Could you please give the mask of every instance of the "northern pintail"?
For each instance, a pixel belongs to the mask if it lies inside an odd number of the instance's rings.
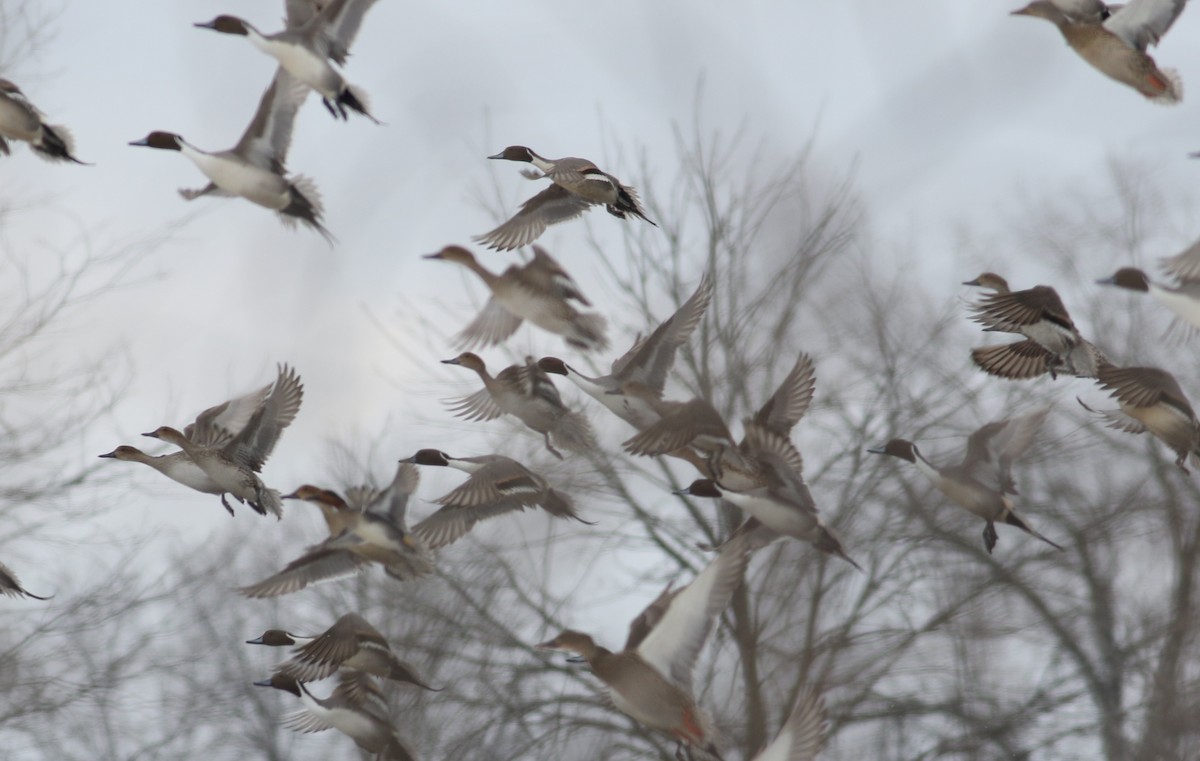
[[[501,455],[487,455],[457,458],[435,449],[423,449],[402,461],[421,465],[450,467],[470,474],[468,480],[434,502],[443,506],[411,529],[430,549],[437,549],[456,541],[467,533],[480,521],[533,507],[540,507],[555,518],[571,519],[590,525],[577,514],[570,496],[552,488],[544,477],[515,460]]]
[[[1164,103],[1175,103],[1182,97],[1182,86],[1177,72],[1170,69],[1160,69],[1146,51],[1149,45],[1156,45],[1182,11],[1187,0],[1133,0],[1122,6],[1107,6],[1099,0],[1074,1],[1068,4],[1061,0],[1036,0],[1021,8],[1011,14],[1045,19],[1056,25],[1070,47],[1093,67],[1112,79],[1132,87],[1149,99]]]
[[[277,212],[285,225],[292,226],[298,220],[319,233],[332,245],[334,238],[321,223],[322,207],[314,183],[306,177],[297,175],[288,180],[284,163],[291,141],[296,112],[309,92],[307,86],[280,67],[262,97],[253,119],[237,144],[231,149],[209,153],[193,146],[176,133],[155,131],[130,145],[177,151],[193,162],[211,181],[201,189],[179,189],[180,196],[189,201],[202,196],[238,196]]]
[[[221,15],[208,22],[195,24],[221,33],[246,36],[255,47],[273,58],[294,77],[321,95],[326,109],[336,118],[347,119],[347,108],[378,122],[368,111],[366,96],[360,89],[349,84],[333,64],[344,65],[351,45],[358,33],[365,14],[377,0],[333,0],[315,14],[292,13],[292,6],[288,7],[287,29],[266,36],[251,24],[236,16]]]
[[[682,746],[716,754],[715,731],[710,716],[696,704],[693,691],[693,673],[695,662],[714,623],[728,605],[744,574],[750,555],[746,542],[738,540],[728,543],[694,580],[684,588],[663,593],[633,622],[623,650],[615,653],[596,644],[591,636],[570,629],[535,647],[569,652],[584,657],[597,677],[606,684],[615,707],[646,726],[671,734]]]
[[[744,421],[745,433],[735,449],[725,450],[720,460],[700,468],[709,478],[720,481],[722,487],[735,491],[747,491],[770,485],[776,480],[773,467],[760,462],[758,458],[758,448],[748,434],[752,427],[759,429],[759,445],[768,442],[763,436],[768,432],[784,440],[788,448],[775,451],[794,465],[795,476],[800,477],[801,458],[790,442],[791,431],[807,412],[815,393],[815,372],[811,356],[802,352],[787,375],[769,399],[759,408],[751,419]],[[767,447],[764,451],[770,452],[774,447]]]
[[[246,425],[233,437],[220,435],[200,441],[194,441],[176,429],[164,426],[143,435],[161,440],[178,447],[206,474],[218,488],[249,504],[262,515],[269,511],[278,518],[282,518],[282,503],[278,492],[267,487],[257,475],[274,448],[282,432],[295,418],[303,398],[303,386],[298,375],[286,363],[278,367],[277,378],[266,398],[257,406]]]
[[[659,416],[655,422],[622,444],[629,454],[644,456],[657,456],[692,447],[704,458],[719,457],[736,449],[736,445],[720,413],[705,399],[696,397],[686,402],[663,400],[654,389],[635,381],[629,381],[610,394],[631,397],[646,405]]]
[[[253,644],[277,647],[294,646],[292,658],[276,666],[276,671],[302,682],[323,680],[343,668],[356,670],[381,678],[414,685],[426,690],[441,691],[423,681],[412,666],[396,657],[385,637],[361,616],[353,612],[342,615],[327,631],[315,636],[304,636],[277,629],[269,629],[256,639],[248,640],[246,644]]]
[[[529,179],[550,179],[554,184],[525,201],[514,216],[493,230],[474,239],[496,250],[510,250],[533,243],[551,225],[575,218],[595,204],[603,204],[611,215],[624,219],[629,213],[657,227],[646,215],[633,188],[622,184],[617,178],[601,170],[591,161],[579,158],[546,159],[525,146],[509,146],[499,153],[488,158],[532,163],[540,171],[526,170],[522,172]]]
[[[4,564],[0,562],[0,595],[17,598],[26,597],[44,601],[52,598],[54,596],[40,596],[32,593],[22,587],[16,575]]]
[[[1107,361],[1103,354],[1079,333],[1055,289],[1042,285],[1020,291],[1011,291],[1003,278],[993,273],[984,273],[977,278],[963,284],[992,289],[993,293],[986,295],[971,308],[973,319],[984,326],[984,331],[1023,334],[1027,340],[1014,343],[972,349],[972,360],[988,374],[1015,380],[1032,378],[1048,373],[1055,379],[1060,371],[1080,377],[1094,378],[1098,366]]]
[[[960,464],[937,468],[921,455],[915,444],[904,439],[892,439],[885,445],[868,449],[870,453],[890,455],[911,462],[950,500],[986,521],[983,537],[987,552],[991,553],[997,541],[995,523],[1002,522],[1014,526],[1060,550],[1064,548],[1040,534],[1016,513],[1010,495],[1018,493],[1011,476],[1011,465],[1033,442],[1049,410],[1044,408],[1025,415],[988,423],[975,431],[968,439],[966,452]]]
[[[473,353],[467,352],[442,363],[461,366],[477,372],[485,387],[472,395],[449,401],[449,409],[457,416],[473,421],[486,421],[495,419],[507,413],[516,417],[533,430],[543,435],[546,448],[561,460],[562,456],[552,443],[574,452],[592,451],[596,446],[595,436],[586,418],[566,407],[553,383],[530,357],[524,365],[511,365],[493,377],[488,372],[484,361]]]
[[[541,247],[533,246],[533,259],[525,265],[511,265],[499,276],[481,266],[470,252],[459,246],[451,245],[423,258],[442,260],[461,264],[479,276],[491,291],[492,295],[478,316],[456,336],[456,346],[461,349],[499,344],[516,332],[524,319],[551,333],[563,336],[568,344],[583,350],[602,350],[609,345],[605,336],[606,322],[600,314],[579,312],[569,302],[573,299],[588,307],[590,303],[564,269]]]
[[[42,112],[31,103],[17,85],[7,79],[0,78],[0,155],[10,155],[11,151],[8,140],[25,141],[37,155],[49,161],[67,161],[79,164],[86,164],[74,156],[73,140],[69,131],[61,125],[50,125],[45,123]]]
[[[183,429],[183,435],[195,444],[206,447],[218,447],[226,444],[245,428],[257,410],[269,396],[274,384],[268,384],[262,388],[206,409]],[[150,455],[135,447],[123,445],[98,457],[146,464],[176,482],[203,493],[220,495],[223,505],[232,517],[235,511],[227,501],[225,490],[217,483],[182,450],[164,455]]]
[[[544,372],[566,376],[574,384],[640,431],[656,422],[660,417],[649,404],[637,397],[628,396],[619,393],[624,383],[636,382],[653,391],[661,398],[667,375],[673,366],[678,348],[686,343],[701,321],[712,296],[713,280],[705,274],[696,290],[672,316],[663,322],[649,335],[636,341],[625,354],[612,362],[610,374],[597,377],[583,375],[558,357],[543,357],[537,364]]]
[[[825,525],[802,475],[802,460],[800,454],[787,438],[765,427],[749,422],[746,427],[746,450],[748,458],[756,462],[754,486],[743,490],[732,490],[719,480],[701,479],[695,481],[688,487],[675,493],[701,497],[722,498],[741,508],[760,524],[776,534],[790,536],[809,543],[826,553],[842,558],[861,571],[862,567],[847,554],[838,535]],[[754,524],[743,524],[735,536],[749,533],[755,529]],[[765,543],[755,538],[751,544]]]
[[[1111,391],[1110,397],[1119,400],[1119,410],[1095,410],[1078,400],[1084,408],[1105,418],[1110,427],[1134,434],[1149,432],[1172,449],[1177,455],[1175,462],[1185,473],[1189,472],[1186,463],[1190,456],[1193,464],[1200,464],[1200,425],[1189,401],[1172,374],[1156,367],[1120,367],[1109,365],[1101,369],[1097,381],[1101,387]]]
[[[750,761],[814,761],[824,742],[827,726],[824,701],[819,694],[811,690],[803,690],[797,697],[790,715],[773,742]]]
[[[244,596],[255,598],[273,597],[294,592],[314,583],[356,574],[372,562],[380,564],[389,576],[404,581],[422,576],[433,571],[433,558],[423,541],[406,527],[407,502],[419,483],[419,471],[411,465],[401,463],[390,486],[382,491],[361,487],[347,491],[346,500],[332,490],[306,485],[287,497],[316,504],[321,508],[330,530],[329,538],[307,549],[305,553],[269,578],[239,589]]]
[[[1193,328],[1200,328],[1200,240],[1179,254],[1161,259],[1159,265],[1179,282],[1178,286],[1161,285],[1151,281],[1143,270],[1129,267],[1122,268],[1110,277],[1096,282],[1136,291],[1146,292],[1172,311],[1183,321]]]
[[[254,682],[256,686],[270,687],[294,694],[302,700],[304,708],[285,717],[284,726],[297,732],[312,733],[334,728],[353,739],[359,747],[386,761],[415,761],[414,751],[394,732],[388,712],[386,699],[372,677],[360,671],[346,670],[340,673],[338,686],[328,698],[322,699],[314,697],[306,686],[291,676],[276,671],[269,680]]]

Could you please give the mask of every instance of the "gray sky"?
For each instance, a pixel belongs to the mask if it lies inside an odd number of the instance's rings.
[[[55,122],[70,126],[87,167],[46,164],[22,148],[0,162],[5,195],[51,199],[50,209],[22,216],[5,231],[11,251],[65,248],[85,229],[96,246],[141,239],[177,222],[183,225],[137,268],[138,284],[88,305],[61,336],[63,349],[123,345],[135,370],[125,402],[80,445],[80,456],[92,457],[163,423],[182,423],[201,408],[270,381],[277,361],[294,363],[306,383],[305,405],[264,471],[267,482],[284,490],[321,476],[328,437],[385,435],[398,456],[429,445],[464,454],[463,425],[434,408],[420,413],[429,423],[408,427],[416,409],[471,386],[469,374],[434,362],[454,354],[414,318],[442,321],[446,334],[462,328],[484,289],[449,266],[419,256],[490,229],[496,221],[474,199],[497,176],[509,210],[540,187],[519,177],[519,166],[483,158],[511,143],[525,144],[548,156],[581,155],[633,183],[641,150],[665,193],[675,164],[672,125],[691,126],[698,107],[703,128],[729,133],[741,126],[766,157],[796,150],[817,129],[818,170],[838,177],[852,165],[880,251],[913,250],[934,289],[952,299],[975,266],[956,261],[952,231],[965,222],[992,226],[1016,210],[1029,189],[1086,188],[1102,180],[1110,156],[1142,161],[1182,194],[1195,194],[1200,165],[1183,157],[1200,146],[1200,11],[1188,8],[1154,55],[1184,75],[1184,104],[1161,108],[1091,69],[1069,50],[1051,24],[1007,15],[1020,1],[699,2],[622,0],[584,5],[542,1],[422,3],[383,0],[370,13],[344,73],[368,92],[382,127],[361,118],[336,123],[312,97],[299,116],[288,168],[314,178],[326,204],[326,225],[340,241],[332,250],[315,233],[286,230],[272,213],[238,199],[181,200],[175,189],[203,186],[203,175],[179,155],[126,146],[155,128],[178,132],[199,147],[218,151],[237,142],[275,65],[243,40],[190,26],[235,11],[268,32],[281,28],[279,0],[140,2],[67,2],[52,42],[8,73]],[[169,527],[209,530],[229,520],[213,498],[184,491],[147,470],[136,475],[146,487],[127,507],[132,516]],[[554,227],[542,241],[583,283],[599,311],[613,311],[617,296],[583,248],[584,222]],[[562,351],[559,340],[522,329],[513,343],[518,351]],[[1163,256],[1200,236],[1200,220],[1192,229],[1162,229]],[[389,323],[422,362],[397,351],[366,315],[368,310]],[[1037,275],[1036,261],[1025,252],[1003,251],[995,263]],[[621,222],[595,210],[586,220],[601,235],[616,235]],[[500,270],[517,257],[478,250],[485,264]],[[39,574],[30,568],[22,574],[33,588]]]

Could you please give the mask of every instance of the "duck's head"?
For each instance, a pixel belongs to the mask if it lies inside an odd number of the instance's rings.
[[[592,637],[584,633],[572,630],[565,630],[553,639],[533,646],[539,650],[552,650],[573,653],[587,658],[595,654],[598,648]]]
[[[229,15],[220,15],[208,22],[194,23],[194,27],[211,29],[215,31],[228,34],[243,35],[247,35],[249,25],[243,20],[235,16]]]
[[[168,426],[161,426],[153,431],[141,434],[144,436],[158,439],[177,446],[182,446],[182,442],[188,442],[188,439],[179,431]]]
[[[1007,282],[1004,278],[997,274],[992,272],[984,272],[973,280],[962,282],[963,285],[979,287],[989,289],[999,293],[1005,293],[1009,292],[1009,287]]]
[[[536,154],[530,149],[524,146],[515,145],[506,147],[502,152],[487,157],[490,159],[500,159],[513,161],[532,162],[533,158]]]
[[[403,463],[411,463],[419,465],[440,466],[447,466],[452,457],[440,450],[434,449],[420,449],[411,457],[400,460]]]
[[[257,681],[253,683],[256,686],[270,687],[292,693],[298,697],[302,696],[303,692],[303,688],[300,682],[293,677],[276,671],[268,680]]]
[[[442,360],[442,363],[446,364],[457,365],[480,372],[484,371],[486,368],[484,361],[477,355],[471,352],[465,352],[452,359]]]
[[[273,629],[268,629],[260,637],[251,640],[247,640],[245,644],[250,644],[270,646],[274,647],[291,646],[296,644],[296,640],[290,633],[283,630]]]
[[[281,499],[296,499],[315,503],[337,509],[347,509],[347,504],[336,492],[311,485],[305,483],[291,494],[283,495]]]
[[[556,357],[548,356],[542,358],[537,361],[537,365],[540,370],[546,373],[560,374],[566,376],[569,374],[568,369],[564,361]]]
[[[141,140],[133,141],[128,144],[132,146],[139,146],[170,150],[181,150],[183,139],[178,134],[162,131],[154,131]]]
[[[1149,290],[1149,279],[1141,269],[1126,267],[1120,269],[1108,278],[1097,280],[1097,284],[1111,285],[1131,290],[1144,292]]]
[[[1010,15],[1037,17],[1054,21],[1064,16],[1063,12],[1049,0],[1035,0],[1027,5],[1019,9],[1012,11]]]
[[[881,454],[894,456],[912,462],[916,462],[917,453],[916,446],[910,441],[902,439],[892,439],[882,446],[870,448],[867,451],[874,454]]]
[[[134,447],[126,445],[121,445],[112,451],[98,456],[101,458],[109,458],[128,461],[142,458],[146,455],[140,450]]]
[[[475,257],[468,250],[461,246],[455,245],[448,245],[436,253],[424,255],[423,258],[441,260],[464,264],[475,262]]]
[[[722,495],[715,482],[710,479],[697,479],[684,489],[676,490],[675,494],[709,498],[720,498]]]

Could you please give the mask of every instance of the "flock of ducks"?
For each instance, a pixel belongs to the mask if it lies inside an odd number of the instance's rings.
[[[535,647],[569,653],[607,685],[615,708],[679,741],[678,758],[721,758],[712,720],[695,699],[691,673],[708,634],[738,588],[754,552],[782,538],[796,539],[862,570],[839,535],[825,523],[803,477],[803,459],[790,438],[816,394],[813,361],[802,353],[775,393],[747,420],[738,439],[708,399],[664,399],[665,384],[679,348],[689,341],[713,297],[713,279],[706,274],[679,309],[612,362],[610,374],[590,378],[557,356],[529,357],[492,375],[476,350],[503,344],[525,322],[563,338],[567,348],[583,352],[607,351],[606,324],[565,269],[535,242],[548,226],[576,218],[596,204],[622,220],[631,216],[653,225],[634,190],[584,158],[546,159],[525,146],[511,146],[488,158],[531,163],[525,177],[552,181],[509,220],[474,240],[500,252],[531,246],[532,257],[496,275],[461,246],[451,245],[425,258],[458,264],[477,274],[491,294],[482,311],[455,337],[460,354],[444,362],[475,372],[483,388],[448,404],[453,414],[478,423],[509,415],[542,437],[547,451],[556,458],[597,452],[601,447],[586,417],[564,404],[553,377],[564,377],[636,431],[622,446],[632,456],[678,458],[694,467],[699,477],[678,495],[722,500],[743,510],[745,521],[716,548],[714,558],[687,586],[663,591],[632,623],[624,648],[614,653],[584,633],[568,629]],[[400,460],[393,479],[384,490],[363,486],[339,492],[308,484],[286,494],[265,484],[259,474],[303,401],[304,388],[295,369],[282,364],[273,383],[204,410],[182,430],[164,425],[146,434],[178,448],[157,456],[125,444],[99,457],[142,463],[190,489],[215,496],[232,516],[235,502],[282,519],[285,501],[305,502],[319,509],[329,532],[275,574],[238,589],[247,598],[272,598],[379,566],[396,581],[408,582],[433,573],[436,555],[485,521],[537,507],[554,518],[587,524],[571,497],[525,464],[498,453],[461,458],[428,448]],[[183,153],[210,179],[207,187],[180,192],[188,200],[207,195],[238,195],[333,239],[322,223],[320,201],[310,180],[286,175],[285,160],[296,114],[311,89],[337,120],[356,114],[375,122],[362,91],[347,82],[339,70],[373,0],[288,0],[285,30],[267,35],[240,18],[224,15],[195,26],[242,37],[280,63],[248,128],[234,149],[210,153],[159,130],[132,144]],[[1173,450],[1180,469],[1200,460],[1200,423],[1174,376],[1158,367],[1120,367],[1080,334],[1054,288],[1042,285],[1015,291],[998,274],[985,273],[965,284],[988,291],[970,309],[984,331],[1016,334],[1020,340],[973,349],[971,359],[984,372],[1008,380],[1066,376],[1092,378],[1119,403],[1119,409],[1095,411],[1107,424],[1132,433],[1149,432]],[[294,648],[261,685],[296,695],[303,707],[284,722],[301,733],[336,728],[382,760],[408,761],[418,754],[395,732],[378,679],[436,691],[392,651],[386,637],[356,613],[346,613],[322,634],[308,637],[273,628],[248,644]],[[1038,0],[1013,13],[1048,19],[1089,64],[1155,100],[1179,100],[1179,79],[1145,54],[1179,16],[1185,0],[1138,0],[1111,8],[1098,0]],[[947,499],[984,521],[983,546],[992,554],[998,541],[997,523],[1012,526],[1061,551],[1015,510],[1012,465],[1033,443],[1050,407],[988,423],[969,435],[960,463],[940,467],[927,460],[912,441],[896,438],[867,451],[912,463]],[[78,163],[68,130],[48,123],[15,85],[0,78],[0,153],[10,153],[9,141],[22,141],[46,159]],[[1099,283],[1149,293],[1192,327],[1200,327],[1200,242],[1162,264],[1178,285],[1155,284],[1141,269],[1124,268]],[[824,741],[824,704],[817,694],[802,690],[788,721],[754,761],[800,761],[814,759]],[[409,528],[406,507],[419,485],[419,467],[449,467],[466,473],[465,482],[434,501],[441,507]],[[0,594],[45,600],[23,588],[11,570],[0,564]],[[338,682],[327,698],[316,697],[307,685],[334,676]]]

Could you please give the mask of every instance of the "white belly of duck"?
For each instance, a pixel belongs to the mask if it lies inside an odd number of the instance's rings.
[[[254,42],[262,50],[277,60],[281,66],[293,76],[325,97],[336,100],[338,87],[341,83],[341,77],[331,65],[327,59],[300,45],[267,40]]]
[[[1200,327],[1200,288],[1193,287],[1185,290],[1169,290],[1151,284],[1150,289],[1151,294],[1165,306],[1183,320],[1193,326]]]
[[[1190,449],[1195,445],[1196,433],[1196,424],[1180,410],[1168,405],[1140,408],[1121,405],[1122,411],[1139,421],[1153,434],[1174,448],[1182,450]]]
[[[733,492],[725,492],[724,497],[754,517],[765,526],[779,533],[798,538],[806,538],[817,526],[816,517],[794,506],[783,503],[771,498],[748,494],[741,494]]]
[[[372,521],[362,523],[355,529],[354,534],[364,542],[377,547],[397,547],[397,538],[391,528],[385,524]]]
[[[288,181],[272,172],[229,155],[210,154],[192,149],[185,145],[181,150],[217,187],[230,194],[242,197],[264,207],[278,211],[287,207],[291,201]]]
[[[41,129],[41,124],[38,118],[21,105],[13,102],[6,98],[0,96],[0,136],[27,142],[36,142],[40,139]]]

